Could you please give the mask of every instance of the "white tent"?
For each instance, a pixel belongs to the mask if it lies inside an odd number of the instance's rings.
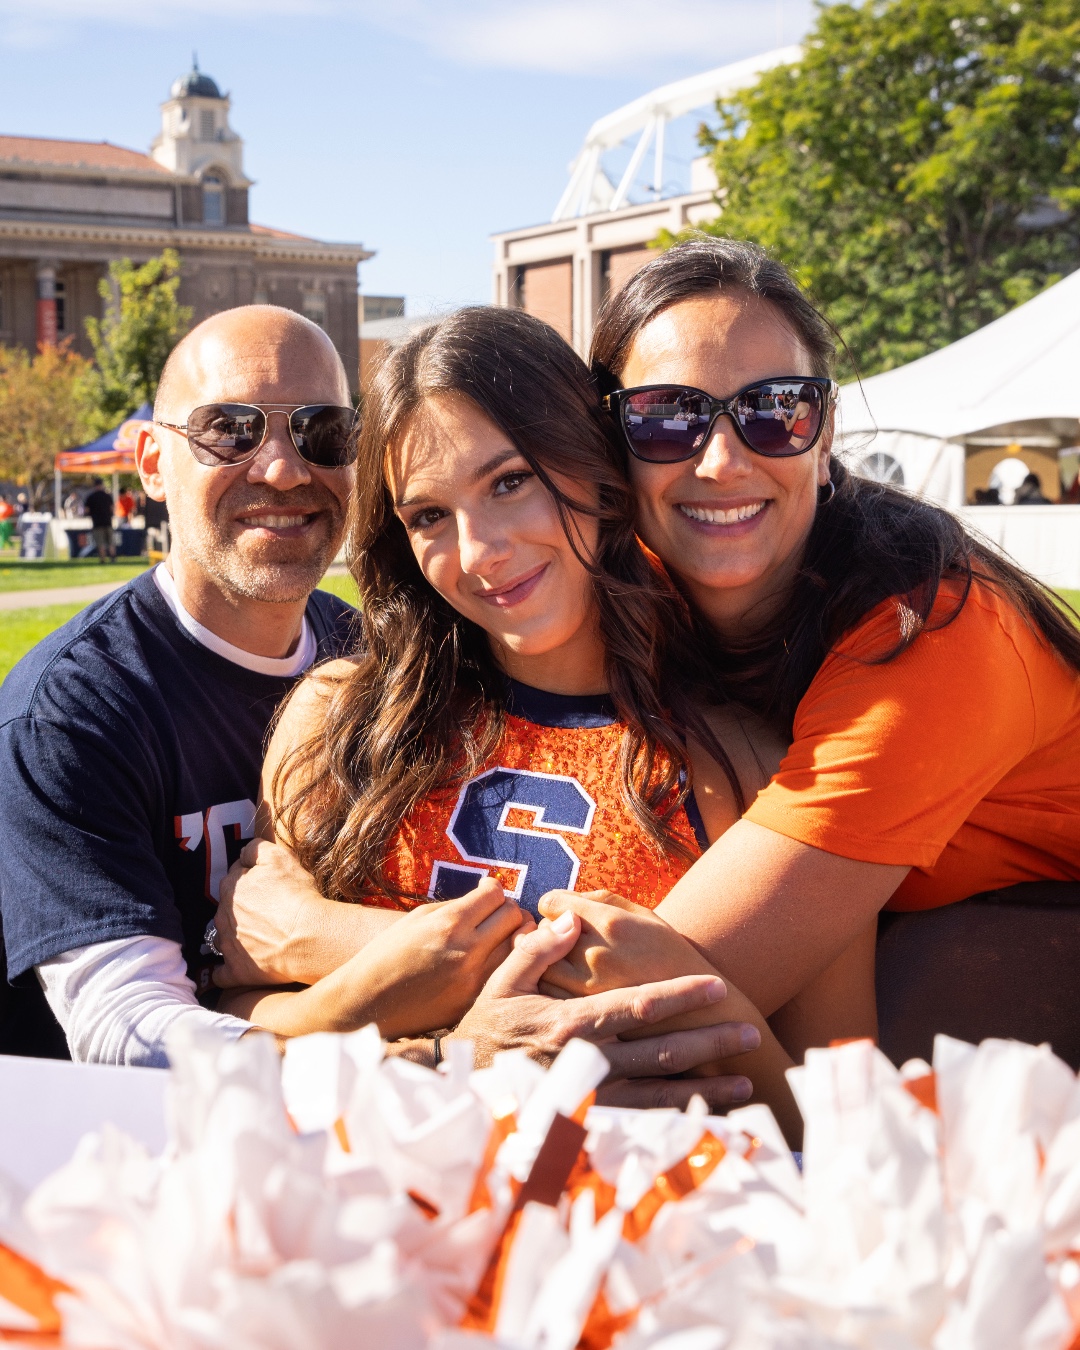
[[[957,342],[905,366],[842,388],[837,447],[860,473],[900,485],[962,514],[968,522],[1050,585],[1080,589],[1080,505],[965,507],[966,457],[981,450],[992,450],[1006,461],[1022,447],[1056,454],[1060,447],[1080,444],[1080,269],[1030,301]]]
[[[846,437],[878,430],[914,433],[936,439],[961,441],[983,430],[1007,424],[1047,419],[1080,419],[1080,269],[1031,300],[953,344],[902,367],[844,387],[841,400],[842,433]]]

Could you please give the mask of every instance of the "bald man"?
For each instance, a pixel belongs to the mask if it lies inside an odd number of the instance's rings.
[[[0,914],[9,980],[41,984],[74,1058],[132,1064],[163,1064],[166,1032],[179,1017],[208,1021],[239,1035],[247,1026],[211,1011],[213,957],[204,940],[222,879],[252,831],[264,736],[276,708],[295,680],[317,660],[341,654],[348,644],[352,609],[316,586],[339,548],[353,477],[352,405],[345,371],[331,342],[318,326],[288,310],[257,305],[228,311],[200,324],[174,349],[161,379],[152,423],[140,435],[135,456],[147,495],[168,505],[172,544],[169,560],[83,612],[34,649],[12,671],[0,691]],[[44,1051],[42,1026],[18,1025],[31,997],[11,993],[5,1050]]]

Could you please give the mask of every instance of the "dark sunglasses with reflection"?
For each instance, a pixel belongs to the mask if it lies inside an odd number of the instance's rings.
[[[728,415],[741,441],[756,454],[774,458],[798,456],[814,448],[825,427],[829,408],[835,401],[839,387],[829,378],[782,376],[754,382],[727,399],[719,399],[691,386],[663,384],[616,390],[604,399],[604,405],[618,423],[630,452],[643,462],[674,463],[694,458],[706,446],[717,418]]]
[[[355,461],[360,420],[357,412],[352,408],[329,404],[260,406],[240,403],[221,402],[194,408],[182,426],[156,420],[155,424],[185,435],[192,454],[199,463],[209,467],[235,466],[252,459],[266,440],[271,415],[286,416],[292,442],[301,458],[313,466],[332,469],[346,467]]]

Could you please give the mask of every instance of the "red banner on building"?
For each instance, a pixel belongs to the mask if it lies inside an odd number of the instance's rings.
[[[58,338],[57,315],[56,302],[55,298],[38,298],[37,303],[37,341],[39,346],[55,346]]]

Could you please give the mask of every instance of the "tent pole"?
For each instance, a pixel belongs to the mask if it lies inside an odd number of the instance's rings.
[[[60,520],[62,505],[62,472],[59,467],[55,467],[54,472],[54,517]]]

